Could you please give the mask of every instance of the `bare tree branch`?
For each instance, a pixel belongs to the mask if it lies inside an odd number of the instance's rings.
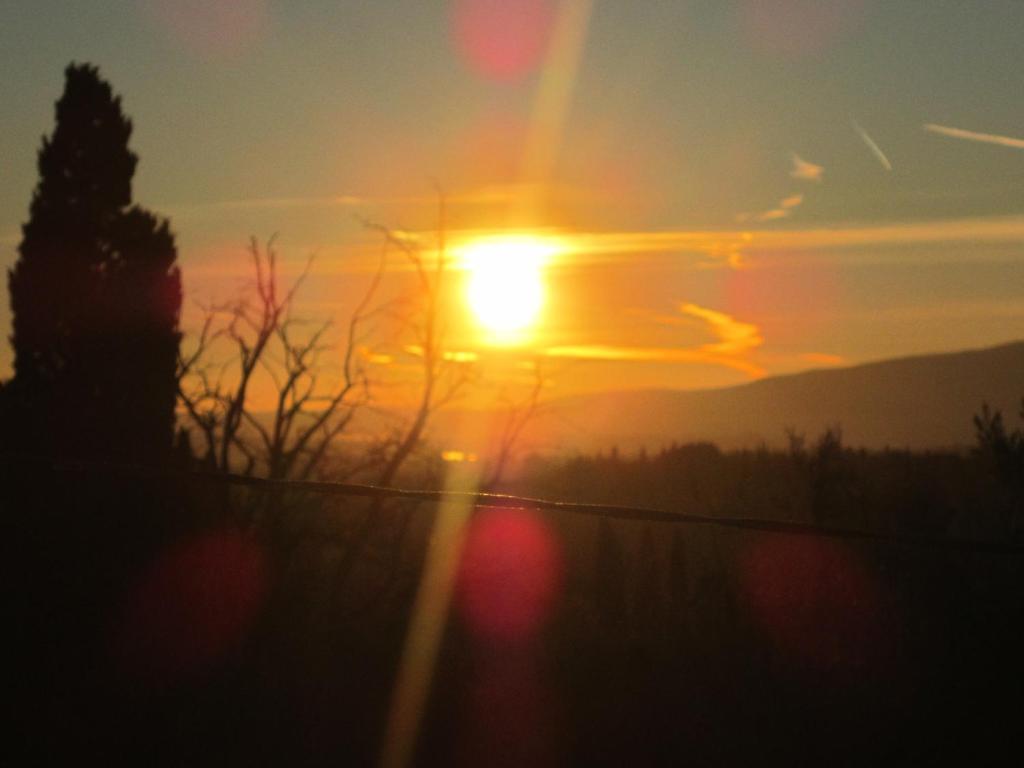
[[[349,425],[360,403],[354,397],[365,378],[355,363],[354,351],[364,318],[368,316],[384,270],[384,259],[349,322],[341,381],[332,391],[321,384],[321,355],[334,347],[325,340],[334,323],[330,320],[319,323],[307,334],[302,329],[306,323],[293,314],[297,294],[311,271],[315,256],[309,255],[296,279],[286,289],[281,289],[276,237],[271,237],[263,247],[252,237],[248,250],[254,278],[251,288],[229,305],[207,307],[193,353],[178,360],[178,396],[190,420],[204,436],[207,463],[223,472],[232,471],[232,456],[240,456],[248,473],[261,466],[271,478],[285,478],[294,472],[299,457],[306,458],[300,471],[308,475],[323,461],[333,440]],[[259,416],[250,395],[258,372],[268,380],[275,394],[270,419]],[[214,347],[228,343],[234,352],[221,366],[214,382],[210,377]]]

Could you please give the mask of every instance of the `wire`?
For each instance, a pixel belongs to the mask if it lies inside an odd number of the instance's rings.
[[[715,516],[630,506],[558,501],[505,494],[397,488],[345,482],[271,479],[238,474],[206,471],[186,471],[174,472],[135,465],[87,461],[56,461],[8,454],[7,458],[45,464],[54,470],[83,472],[99,470],[133,477],[172,480],[198,479],[203,481],[282,491],[305,491],[326,495],[380,499],[403,499],[436,504],[448,500],[460,500],[476,507],[529,509],[621,520],[656,523],[700,525],[781,534],[821,537],[982,553],[1024,555],[1024,543],[990,540],[901,535],[791,521],[731,516]]]

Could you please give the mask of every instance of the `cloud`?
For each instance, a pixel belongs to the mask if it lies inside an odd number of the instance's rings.
[[[908,255],[895,249],[928,245],[986,244],[990,246],[1017,247],[1024,241],[1024,213],[1009,216],[973,217],[932,221],[911,221],[891,224],[810,228],[793,227],[705,230],[688,229],[644,231],[550,231],[564,245],[564,258],[557,262],[564,268],[580,268],[596,264],[636,263],[638,259],[671,259],[693,269],[744,269],[751,254],[780,255],[799,260],[805,252],[819,257],[824,251],[860,249],[858,253],[836,253],[829,257],[841,260],[872,258],[877,261],[904,260]],[[364,235],[352,241],[318,251],[317,274],[373,274],[379,262],[379,243]],[[219,248],[190,252],[187,274],[190,280],[246,276],[243,247],[233,243]],[[451,241],[480,235],[481,230],[452,230]],[[964,249],[952,256],[962,263],[971,262],[973,249]],[[398,271],[408,267],[397,259],[388,269]],[[977,251],[987,259],[991,251]],[[432,232],[423,232],[424,237],[434,237]],[[297,260],[288,263],[301,266]],[[878,247],[870,253],[866,249]]]
[[[357,352],[364,361],[372,365],[379,365],[386,366],[394,363],[394,359],[393,355],[374,351],[365,345],[358,347]]]
[[[465,350],[444,350],[442,353],[442,359],[449,362],[462,363],[471,363],[479,360],[479,356],[476,352]],[[413,357],[423,358],[424,350],[422,346],[418,345],[405,345],[402,350]]]
[[[784,198],[773,208],[759,213],[740,213],[735,216],[736,223],[744,223],[751,220],[763,223],[788,218],[794,209],[803,204],[805,195],[798,193]],[[824,167],[805,161],[793,152],[792,157],[793,167],[789,173],[792,178],[806,181],[821,182],[824,172]]]
[[[176,217],[186,217],[190,215],[236,210],[279,210],[297,208],[310,208],[349,207],[367,204],[371,199],[352,195],[340,195],[338,196],[306,197],[285,197],[234,199],[204,202],[205,203],[159,205],[158,209]]]
[[[874,140],[870,136],[855,120],[852,124],[854,128],[868,147],[879,161],[885,170],[890,172],[894,169],[889,159]]]
[[[374,205],[437,205],[438,195],[372,196],[347,194],[333,196],[279,197],[232,199],[192,204],[162,205],[157,208],[178,217],[211,212],[234,210],[275,210],[369,206]],[[448,204],[483,205],[505,203],[523,194],[526,185],[511,185],[506,187],[500,186],[491,186],[455,194],[444,195]]]
[[[684,323],[687,317],[702,321],[707,331],[717,340],[695,347],[650,347],[595,344],[559,346],[543,350],[545,356],[597,361],[687,363],[721,366],[742,372],[752,378],[767,376],[767,370],[746,357],[765,343],[758,325],[737,320],[728,314],[690,303],[683,303],[679,308],[681,315],[651,316],[656,322],[675,325]]]
[[[752,220],[762,223],[778,220],[790,217],[793,210],[801,205],[804,201],[804,194],[794,194],[781,200],[776,207],[757,214],[745,213],[738,214],[735,218],[738,223],[742,223]]]
[[[703,345],[699,350],[709,353],[725,355],[735,355],[744,354],[758,348],[764,344],[764,339],[758,326],[738,320],[728,314],[690,303],[680,305],[680,310],[683,314],[703,320],[718,339],[717,342]]]
[[[794,229],[710,230],[681,230],[602,232],[563,234],[577,258],[609,256],[619,258],[641,254],[673,253],[684,252],[722,258],[734,252],[755,249],[762,251],[792,251],[849,247],[919,245],[923,244],[976,242],[1018,244],[1024,240],[1024,214],[995,217],[981,217],[875,225]]]
[[[695,349],[652,347],[638,347],[592,344],[551,347],[542,351],[545,356],[550,357],[595,361],[638,362],[687,363],[717,365],[737,370],[753,378],[763,377],[767,371],[755,364],[742,360],[708,354]]]
[[[1024,139],[970,131],[957,128],[928,123],[923,126],[924,130],[949,137],[971,141],[986,143],[1017,149],[1024,149]]]
[[[794,153],[792,155],[793,167],[790,172],[791,177],[797,179],[816,182],[821,182],[824,172],[824,167],[804,160]]]
[[[775,208],[756,215],[755,220],[759,222],[766,222],[789,217],[791,213],[790,209],[784,208]]]

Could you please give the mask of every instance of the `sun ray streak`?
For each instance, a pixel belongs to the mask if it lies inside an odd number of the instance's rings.
[[[461,551],[466,521],[472,509],[466,503],[459,503],[441,509],[408,633],[389,718],[385,751],[381,760],[381,766],[406,766],[412,758],[416,735],[428,695],[450,602],[456,566]],[[534,218],[543,203],[543,190],[559,148],[589,24],[593,0],[562,0],[538,91],[523,164],[523,179],[536,184],[536,193],[524,195],[518,217]],[[477,482],[475,477],[462,476],[449,470],[447,484],[469,489]]]
[[[464,494],[476,491],[479,483],[472,464],[459,463],[456,469],[449,469],[445,490],[458,492],[440,504],[409,626],[394,689],[380,764],[381,768],[402,768],[411,762],[421,719],[426,705],[438,653],[448,617],[457,570],[464,542],[466,525],[472,512],[472,502]]]
[[[519,216],[529,219],[534,217],[543,204],[543,188],[548,180],[560,146],[589,26],[593,0],[563,0],[559,9],[550,46],[537,93],[521,171],[522,179],[535,185],[533,195],[526,195],[522,202],[523,209],[517,212]]]

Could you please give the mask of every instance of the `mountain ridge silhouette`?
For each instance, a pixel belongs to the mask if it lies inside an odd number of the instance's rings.
[[[1010,425],[1016,425],[1024,392],[1024,344],[1023,340],[992,347],[885,359],[841,367],[812,369],[719,388],[687,389],[627,389],[566,396],[542,402],[535,417],[527,425],[517,445],[516,455],[592,453],[616,448],[627,451],[656,450],[674,443],[712,442],[722,448],[786,447],[788,428],[812,441],[829,427],[841,427],[845,444],[855,447],[925,450],[963,449],[976,445],[973,417],[985,403],[1002,412]],[[484,457],[495,433],[500,433],[507,412],[453,405],[434,414],[427,439],[432,448],[478,452]],[[379,415],[365,410],[357,415],[345,442],[367,440],[393,424]],[[392,411],[392,417],[404,415],[400,409]]]
[[[1015,422],[1024,393],[1024,340],[985,348],[893,358],[837,368],[814,369],[721,388],[685,390],[663,389],[621,390],[560,398],[549,403],[546,409],[561,420],[575,421],[591,437],[586,443],[624,448],[656,448],[671,442],[712,441],[723,447],[753,446],[763,441],[775,446],[785,442],[787,428],[812,438],[829,426],[841,426],[848,445],[872,448],[940,449],[974,444],[972,417],[985,402]]]

